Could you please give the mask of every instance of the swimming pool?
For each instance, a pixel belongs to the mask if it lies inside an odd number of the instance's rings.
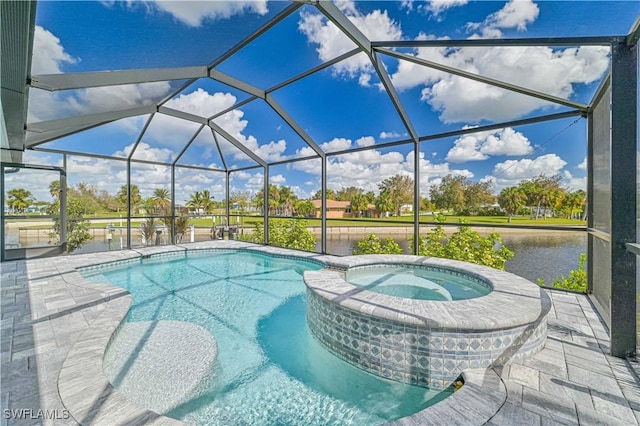
[[[426,300],[442,301],[465,300],[490,294],[491,286],[463,274],[408,265],[403,266],[397,265],[378,265],[380,266],[353,268],[346,272],[346,281],[370,291],[397,297]]]
[[[109,283],[129,290],[134,298],[126,322],[186,321],[197,325],[208,331],[216,339],[217,353],[211,379],[178,404],[161,413],[194,424],[210,425],[241,424],[345,424],[370,425],[383,423],[415,413],[446,397],[448,393],[391,381],[370,374],[332,355],[310,335],[306,321],[305,286],[301,274],[307,270],[318,270],[323,266],[309,261],[282,258],[247,252],[230,252],[200,253],[191,251],[174,258],[146,259],[137,264],[101,271],[86,276],[90,279]],[[128,392],[123,386],[118,389],[131,400],[146,407],[146,394],[155,391],[143,385],[130,388],[145,390],[140,392]],[[108,365],[104,371],[117,388],[127,370],[109,371]],[[117,344],[117,337],[107,350],[106,360]]]

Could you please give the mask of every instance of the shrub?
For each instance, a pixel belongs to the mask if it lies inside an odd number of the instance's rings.
[[[487,266],[502,270],[504,270],[506,262],[514,256],[514,252],[503,245],[501,236],[497,233],[492,233],[487,237],[482,237],[478,232],[474,231],[468,226],[460,226],[457,231],[448,237],[441,225],[437,227],[425,235],[420,237],[419,246],[419,254],[423,256],[429,256],[453,259]]]
[[[552,285],[554,288],[571,290],[586,293],[587,289],[587,275],[585,267],[587,257],[585,253],[581,253],[579,257],[579,264],[578,268],[574,269],[569,272],[568,277],[562,276],[555,280]],[[540,278],[537,280],[539,285],[544,286],[546,282]]]
[[[314,251],[316,244],[316,238],[307,228],[307,221],[303,219],[277,219],[269,221],[269,244],[280,247],[308,251]],[[257,224],[251,235],[245,235],[242,239],[252,242],[264,244],[264,231],[263,227]]]
[[[370,234],[362,240],[357,243],[357,247],[353,252],[354,255],[371,254],[402,254],[403,252],[400,246],[391,238],[385,238],[384,240],[380,240],[375,234]]]

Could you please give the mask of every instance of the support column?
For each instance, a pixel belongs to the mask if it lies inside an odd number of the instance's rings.
[[[59,196],[60,204],[60,240],[62,247],[62,252],[67,254],[67,246],[68,248],[67,240],[68,236],[67,235],[67,155],[63,153],[63,170],[60,175],[60,192]]]
[[[264,243],[268,245],[269,243],[269,167],[267,164],[264,168],[264,199],[263,201],[264,209],[263,213],[264,217]]]
[[[326,212],[327,208],[326,207],[327,203],[326,199],[327,179],[327,157],[325,156],[321,158],[322,165],[321,166],[321,229],[321,253],[326,254],[327,252],[327,245]]]
[[[625,39],[612,44],[612,60],[611,83],[612,87],[611,124],[611,345],[611,355],[624,357],[635,353],[636,345],[636,256],[626,250],[626,243],[636,242],[637,145],[637,124],[638,102],[637,88],[638,62],[638,46],[628,46]]]
[[[127,241],[126,246],[129,251],[132,247],[131,236],[131,217],[132,213],[131,192],[131,161],[129,157],[127,160],[126,174],[127,184]]]
[[[171,194],[171,217],[170,238],[170,244],[176,244],[175,233],[175,164],[172,164],[171,169],[171,184],[170,188]]]
[[[419,248],[420,226],[420,154],[420,144],[416,141],[414,144],[414,212],[414,229],[413,254],[418,256]]]
[[[228,169],[226,172],[226,200],[225,204],[226,208],[225,214],[226,218],[226,223],[227,229],[229,229],[230,223],[230,172]]]

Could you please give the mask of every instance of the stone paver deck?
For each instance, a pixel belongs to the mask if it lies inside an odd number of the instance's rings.
[[[191,248],[243,246],[247,244],[232,242],[210,242],[184,246],[160,247],[135,251],[121,251],[2,263],[0,287],[1,399],[1,425],[65,425],[88,424],[120,425],[141,424],[175,424],[179,423],[128,402],[108,384],[100,365],[86,365],[86,372],[91,372],[90,382],[86,382],[88,374],[81,374],[84,365],[98,358],[130,302],[130,295],[124,290],[84,280],[74,269],[78,266],[133,258],[148,254]],[[535,425],[570,424],[640,425],[640,385],[636,371],[640,370],[635,362],[608,356],[609,340],[606,328],[586,296],[549,290],[553,303],[548,321],[548,339],[544,349],[531,358],[513,363],[495,371],[501,377],[501,382],[489,375],[474,373],[474,383],[486,380],[489,385],[507,389],[491,396],[499,410],[488,416],[469,398],[469,405],[448,410],[445,403],[426,420],[422,415],[419,423],[408,418],[400,424],[442,424]],[[63,400],[83,404],[82,416],[67,411]]]

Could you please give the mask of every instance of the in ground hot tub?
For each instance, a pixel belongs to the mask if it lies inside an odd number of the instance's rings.
[[[350,268],[345,274],[345,280],[349,283],[362,288],[366,290],[397,297],[415,299],[441,301],[463,300],[488,295],[492,290],[491,283],[487,281],[471,275],[452,270],[424,265],[374,265]]]
[[[304,277],[307,288],[307,319],[311,331],[328,349],[341,358],[377,375],[403,382],[428,386],[435,389],[447,387],[467,368],[485,368],[529,356],[542,349],[546,340],[546,318],[551,306],[551,301],[543,289],[527,280],[513,274],[478,265],[445,259],[397,255],[367,255],[346,257],[331,261],[326,269],[305,272]],[[419,276],[426,272],[433,272],[470,281],[487,291],[484,295],[456,300],[444,284],[439,291],[431,284],[421,284],[429,293],[443,296],[441,300],[399,297],[405,290],[400,289],[398,295],[384,294],[384,287],[381,283],[385,277],[398,282],[387,287],[402,287],[402,279],[393,276],[405,276],[404,282],[414,287],[417,270]]]

